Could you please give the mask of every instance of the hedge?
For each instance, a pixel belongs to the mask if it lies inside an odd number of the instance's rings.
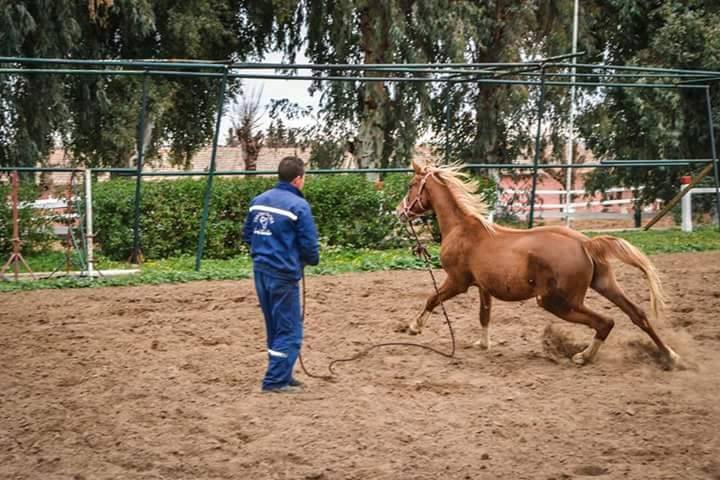
[[[393,211],[405,192],[408,179],[407,175],[394,175],[384,181],[384,188],[380,189],[360,175],[327,175],[308,178],[304,192],[312,207],[323,245],[380,248],[399,245],[402,241]],[[141,206],[142,249],[146,257],[156,259],[193,254],[196,248],[205,184],[204,180],[182,179],[144,182]],[[247,250],[242,241],[242,227],[252,198],[275,184],[275,178],[254,177],[241,179],[215,179],[208,221],[207,241],[204,254],[209,258],[227,258]],[[95,184],[93,197],[95,234],[100,250],[109,258],[121,260],[129,257],[133,239],[134,181],[121,179]]]
[[[360,174],[311,176],[306,183],[304,192],[312,207],[323,245],[353,248],[385,248],[406,245],[407,239],[393,212],[406,191],[410,175],[396,174],[386,176],[381,189]],[[143,252],[147,258],[158,259],[195,254],[205,186],[205,179],[144,181],[141,206],[141,238]],[[275,178],[250,177],[230,179],[219,178],[215,180],[209,217],[205,254],[207,258],[228,258],[248,251],[242,240],[242,227],[252,198],[275,184]],[[131,179],[120,179],[94,183],[93,216],[96,244],[101,253],[113,260],[127,260],[132,249],[135,182]],[[24,253],[30,253],[47,249],[52,239],[50,219],[45,212],[22,208],[20,212]],[[0,202],[0,254],[5,255],[11,251],[11,211],[8,202]],[[21,189],[21,201],[31,201],[37,198],[38,189],[27,181]],[[486,179],[482,190],[491,200],[495,186]],[[0,185],[1,198],[8,198],[9,186]]]

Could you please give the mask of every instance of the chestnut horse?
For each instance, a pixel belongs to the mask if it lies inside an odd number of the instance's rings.
[[[407,221],[433,209],[437,217],[442,236],[440,261],[448,276],[436,293],[430,296],[423,311],[408,327],[410,334],[419,334],[430,314],[439,303],[466,291],[473,285],[478,287],[480,295],[480,321],[483,336],[474,344],[489,349],[489,323],[492,297],[506,301],[519,301],[535,297],[539,306],[566,321],[587,325],[595,330],[595,337],[587,348],[573,357],[574,362],[581,365],[592,361],[615,324],[613,320],[588,308],[583,304],[588,288],[594,289],[625,312],[635,324],[648,334],[671,366],[679,363],[679,356],[663,342],[653,328],[645,312],[627,297],[617,282],[609,261],[613,257],[642,271],[648,281],[653,312],[658,315],[663,303],[663,293],[656,270],[645,255],[625,240],[609,236],[590,238],[572,229],[560,226],[534,228],[529,230],[511,229],[492,224],[485,218],[485,205],[476,193],[478,185],[459,172],[458,167],[420,166],[413,161],[414,175],[406,195],[395,211],[402,221]]]

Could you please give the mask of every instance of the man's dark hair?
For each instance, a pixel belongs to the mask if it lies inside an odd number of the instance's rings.
[[[289,182],[300,176],[304,176],[304,164],[301,159],[295,156],[289,156],[282,159],[278,167],[278,175],[280,181]]]

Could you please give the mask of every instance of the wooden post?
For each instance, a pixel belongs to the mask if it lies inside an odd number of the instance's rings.
[[[661,219],[698,183],[708,174],[713,170],[714,163],[710,163],[704,168],[698,174],[690,183],[687,188],[683,189],[672,199],[668,203],[660,212],[658,212],[654,218],[647,223],[643,229],[647,231],[656,223]]]

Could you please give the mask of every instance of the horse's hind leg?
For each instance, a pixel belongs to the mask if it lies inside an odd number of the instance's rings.
[[[570,322],[584,324],[594,329],[596,333],[590,345],[584,350],[573,356],[572,361],[581,365],[592,362],[602,344],[608,336],[614,325],[613,320],[603,316],[589,309],[582,304],[572,305],[562,298],[549,296],[550,297],[538,297],[538,304],[543,308],[557,316]]]
[[[617,282],[613,273],[609,266],[604,264],[597,264],[596,271],[591,287],[618,307],[631,318],[634,324],[647,333],[667,359],[673,365],[677,364],[680,358],[668,345],[663,342],[655,331],[644,311],[627,297]]]
[[[481,325],[481,337],[473,344],[487,350],[490,350],[489,325],[491,310],[491,303],[492,299],[491,295],[480,288],[479,292],[480,298],[479,320]]]
[[[419,316],[408,325],[408,333],[413,335],[421,333],[427,319],[435,308],[442,302],[459,294],[466,292],[469,286],[469,282],[449,275],[438,289],[438,291],[430,296],[427,301],[424,309]]]

